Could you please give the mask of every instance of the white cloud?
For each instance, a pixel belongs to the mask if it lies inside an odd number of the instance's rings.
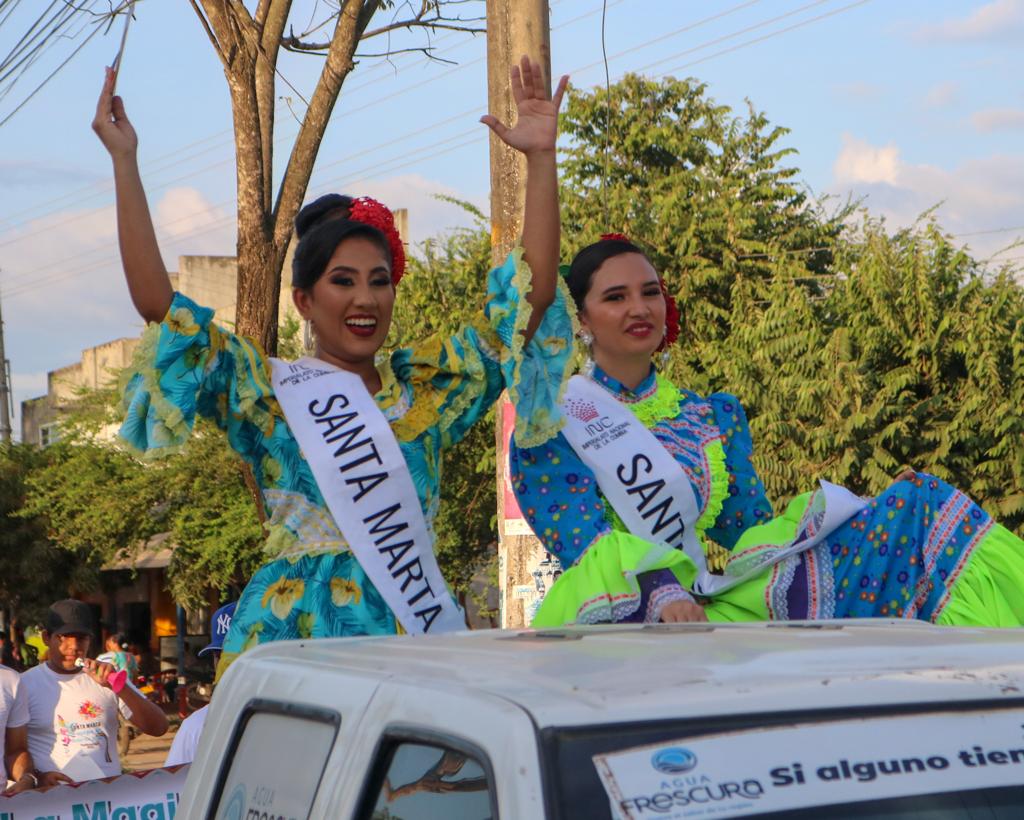
[[[939,204],[937,217],[942,228],[956,235],[992,230],[1006,225],[1024,225],[1024,155],[1005,155],[969,160],[952,169],[906,162],[901,157],[897,146],[878,147],[846,134],[834,168],[834,180],[829,192],[840,194],[852,193],[864,199],[864,204],[872,214],[885,217],[893,227],[910,226],[925,211]],[[984,259],[1007,245],[1017,237],[1011,232],[964,237],[976,257]]]
[[[121,337],[137,335],[143,326],[131,304],[120,265],[113,206],[55,212],[0,234],[0,253],[3,257],[0,288],[3,299],[6,354],[11,359],[16,400],[23,400],[45,392],[45,372],[79,361],[82,349]],[[173,266],[178,253],[232,253],[234,249],[234,221],[192,189],[176,189],[155,202],[154,208],[164,259]]]
[[[876,147],[845,132],[842,137],[842,147],[833,166],[833,172],[836,182],[842,184],[875,183],[895,183],[899,162],[899,151],[895,145]]]
[[[959,18],[951,18],[941,22],[922,26],[915,33],[915,38],[924,42],[944,43],[949,42],[1019,42],[1024,35],[1024,0],[995,0],[980,7],[965,17]]]
[[[861,81],[857,81],[833,86],[839,96],[850,99],[867,101],[879,98],[884,90],[882,86]]]
[[[926,94],[924,100],[924,106],[927,108],[944,108],[949,106],[955,102],[959,94],[960,83],[952,81],[946,81],[933,86]]]
[[[1024,110],[1008,108],[994,108],[974,112],[969,119],[976,130],[985,133],[1002,130],[1024,130]]]
[[[232,228],[234,223],[233,209],[230,215],[219,205],[211,205],[199,190],[188,187],[170,188],[156,205],[154,218],[161,235],[174,239],[206,237],[210,233],[224,233],[223,228]]]
[[[80,361],[81,350],[121,337],[139,335],[143,324],[132,307],[121,269],[117,243],[115,210],[110,206],[57,212],[4,232],[0,227],[0,253],[3,259],[0,288],[3,299],[6,352],[12,362],[16,425],[19,429],[20,401],[46,393],[46,372]],[[152,203],[164,261],[173,268],[178,254],[233,254],[235,249],[235,208],[212,204],[200,191],[190,188],[174,188]],[[415,244],[452,228],[473,224],[470,216],[458,206],[436,199],[437,193],[471,201],[486,212],[488,203],[420,175],[407,175],[353,185],[353,193],[374,196],[394,208],[408,208],[411,240]],[[307,200],[321,192],[311,191]]]

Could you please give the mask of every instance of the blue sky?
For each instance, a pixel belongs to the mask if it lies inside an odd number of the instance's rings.
[[[783,142],[800,153],[792,160],[814,193],[861,196],[870,210],[901,226],[940,201],[939,220],[983,258],[996,253],[1024,232],[1024,89],[1015,78],[1024,77],[1024,0],[608,0],[607,40],[612,80],[631,70],[651,76],[696,76],[718,101],[738,108],[748,99],[774,122],[792,130]],[[120,37],[117,31],[93,39],[56,78],[0,129],[0,288],[16,401],[45,392],[45,372],[78,361],[80,350],[142,329],[129,303],[118,264],[108,159],[89,128],[104,65],[111,61]],[[414,242],[464,221],[459,211],[432,198],[441,192],[486,205],[488,193],[487,139],[476,118],[487,109],[484,36],[438,33],[437,53],[458,65],[427,63],[418,55],[363,60],[347,80],[320,154],[310,193],[334,190],[375,195],[394,207],[409,207]],[[180,253],[233,253],[234,173],[228,93],[221,68],[188,3],[140,0],[118,87],[141,138],[140,160],[169,269]],[[601,0],[553,0],[551,7],[553,71],[571,73],[575,85],[587,88],[603,81],[600,44]],[[57,44],[0,103],[2,120],[63,56],[71,47]],[[308,94],[321,65],[317,58],[285,55],[280,72],[303,94]],[[279,82],[278,146],[282,163],[295,127],[289,108],[303,109],[299,95]],[[6,53],[40,8],[30,1],[0,27],[0,54]],[[309,19],[313,0],[297,0],[293,14],[297,29]],[[1024,259],[1024,248],[995,258]],[[422,35],[410,35],[402,44],[420,44]]]

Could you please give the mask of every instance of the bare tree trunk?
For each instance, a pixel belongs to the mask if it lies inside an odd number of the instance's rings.
[[[292,223],[304,199],[321,141],[344,81],[352,69],[354,50],[382,0],[348,0],[338,14],[321,75],[304,116],[275,203],[273,195],[273,143],[276,64],[292,0],[261,0],[252,16],[239,0],[193,0],[193,4],[222,63],[231,96],[236,153],[237,229],[238,278],[236,308],[236,331],[257,341],[268,354],[276,353],[281,270],[292,233]]]

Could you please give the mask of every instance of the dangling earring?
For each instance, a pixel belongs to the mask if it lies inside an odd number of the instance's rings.
[[[303,346],[305,353],[309,354],[313,352],[315,345],[315,337],[311,320],[305,319],[303,322]]]
[[[670,358],[669,347],[667,343],[668,335],[668,328],[666,324],[663,337],[665,347],[660,353],[660,370],[665,370],[668,364]]]
[[[592,376],[595,365],[592,356],[592,347],[594,338],[589,329],[584,327],[579,330],[578,338],[586,349],[586,359],[582,368],[582,375],[588,378]]]

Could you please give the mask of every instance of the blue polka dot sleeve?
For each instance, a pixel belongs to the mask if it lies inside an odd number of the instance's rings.
[[[764,485],[755,470],[751,460],[753,446],[748,421],[742,406],[736,397],[726,393],[716,393],[707,398],[715,413],[716,422],[722,434],[729,480],[729,490],[722,509],[713,527],[707,529],[707,535],[722,547],[731,550],[735,545],[739,537],[747,528],[771,520],[773,516],[772,507],[767,498]]]

